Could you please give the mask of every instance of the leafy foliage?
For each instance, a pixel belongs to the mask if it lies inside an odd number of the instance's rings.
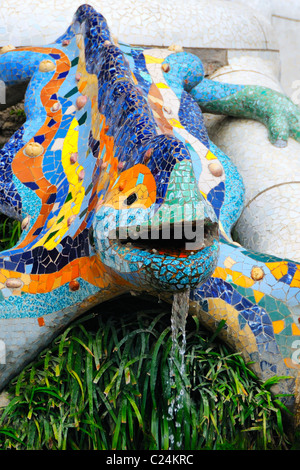
[[[12,248],[16,244],[19,239],[21,235],[21,223],[18,221],[10,218],[0,213],[0,251]]]
[[[154,450],[182,449],[187,450],[212,449],[287,449],[290,444],[283,425],[282,410],[284,406],[279,399],[271,394],[270,389],[273,382],[260,383],[253,373],[238,354],[234,354],[223,344],[201,329],[197,317],[189,318],[187,324],[187,339],[183,372],[179,350],[172,348],[169,307],[165,305],[153,309],[130,313],[124,308],[122,313],[113,311],[105,304],[106,313],[99,315],[89,314],[67,328],[62,335],[15,379],[7,389],[12,399],[2,413],[0,424],[0,449],[41,449]]]

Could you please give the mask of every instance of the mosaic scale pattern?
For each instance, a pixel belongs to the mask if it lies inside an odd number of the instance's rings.
[[[191,287],[191,312],[196,312],[207,326],[215,330],[221,319],[227,319],[222,336],[249,360],[254,361],[253,367],[262,380],[278,374],[292,376],[279,384],[279,391],[293,394],[286,404],[298,410],[298,371],[297,350],[300,339],[299,319],[300,283],[300,266],[292,261],[248,251],[231,240],[230,231],[243,207],[243,184],[240,176],[228,157],[209,140],[200,107],[212,101],[216,112],[229,112],[222,100],[234,100],[233,108],[243,116],[247,93],[252,97],[249,87],[212,85],[203,79],[203,68],[199,59],[189,54],[159,49],[141,49],[113,43],[104,17],[86,4],[78,9],[67,32],[52,45],[1,51],[0,60],[0,77],[9,85],[30,79],[26,95],[26,122],[0,151],[0,211],[22,221],[22,237],[14,248],[0,254],[0,340],[6,345],[6,364],[1,365],[0,378],[1,388],[16,373],[69,322],[95,304],[129,291],[146,291],[154,295],[163,295],[171,301],[173,292]],[[191,249],[186,249],[186,235],[176,240],[173,232],[185,226],[194,227],[196,221],[201,221],[204,238]],[[266,109],[276,116],[277,95],[269,90],[261,96],[259,110],[253,105],[252,117],[258,119]],[[160,243],[154,236],[166,226],[171,227],[172,236],[168,243]],[[126,237],[120,237],[126,227]]]

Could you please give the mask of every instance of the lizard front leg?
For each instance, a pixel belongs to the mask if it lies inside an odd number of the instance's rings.
[[[286,95],[262,86],[250,85],[240,85],[221,83],[204,78],[204,70],[201,60],[192,54],[181,52],[167,56],[164,62],[165,76],[169,82],[177,83],[177,87],[182,88],[190,94],[198,104],[203,112],[207,113],[227,115],[233,117],[248,118],[256,120],[264,124],[268,130],[271,143],[278,147],[286,147],[289,136],[300,142],[300,110]]]

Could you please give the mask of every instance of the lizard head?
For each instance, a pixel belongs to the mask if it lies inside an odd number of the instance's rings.
[[[206,280],[214,269],[218,253],[218,224],[213,210],[200,193],[197,185],[189,152],[183,142],[172,136],[157,135],[139,158],[139,163],[131,166],[129,161],[118,163],[122,170],[98,206],[92,230],[96,250],[102,262],[111,268],[136,287],[147,289],[172,292],[195,287]]]

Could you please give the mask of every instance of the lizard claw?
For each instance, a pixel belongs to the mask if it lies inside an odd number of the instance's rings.
[[[274,146],[275,146],[279,148],[283,148],[287,147],[287,141],[286,141],[282,139],[278,139],[275,143],[274,141]]]

